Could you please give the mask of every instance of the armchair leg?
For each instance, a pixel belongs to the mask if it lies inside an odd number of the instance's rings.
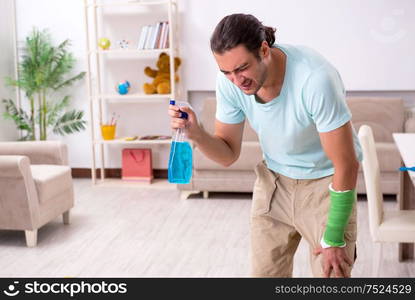
[[[35,247],[37,244],[37,234],[38,230],[25,230],[25,235],[27,247]]]
[[[203,191],[203,198],[206,199],[209,197],[209,191]]]
[[[62,216],[63,216],[63,223],[66,225],[70,224],[70,210],[69,210],[65,212],[64,212]]]

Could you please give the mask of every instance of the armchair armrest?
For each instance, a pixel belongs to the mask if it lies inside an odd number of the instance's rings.
[[[30,161],[27,156],[11,155],[0,155],[0,207],[0,228],[5,229],[21,229],[25,230],[35,228],[39,221],[39,204],[38,197],[30,166]]]
[[[60,141],[23,141],[21,142],[0,142],[0,155],[20,155],[29,157],[31,164],[45,164],[68,165],[68,159],[67,146]]]
[[[30,174],[30,164],[29,160],[26,156],[10,155],[0,155],[0,178],[15,178],[24,177],[24,175]]]

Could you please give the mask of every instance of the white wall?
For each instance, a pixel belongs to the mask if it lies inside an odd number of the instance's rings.
[[[72,43],[70,50],[78,61],[73,74],[86,70],[85,57],[85,46],[83,8],[83,0],[16,0],[18,43],[20,47],[24,44],[25,37],[29,34],[34,27],[41,29],[48,29],[56,43],[61,42],[66,39],[70,39]],[[91,151],[89,134],[88,130],[65,137],[55,137],[51,135],[50,139],[61,139],[68,145],[69,151],[69,162],[72,167],[89,167],[91,159]],[[87,120],[89,120],[89,108],[85,88],[84,81],[80,81],[71,87],[68,92],[72,97],[72,107],[84,110]]]
[[[9,120],[4,120],[3,116],[4,108],[2,101],[2,99],[15,99],[15,93],[13,89],[4,85],[4,77],[8,76],[9,77],[14,78],[15,74],[14,69],[14,41],[13,36],[14,32],[13,21],[13,9],[12,0],[2,0],[0,3],[0,29],[1,27],[0,36],[0,140],[16,140],[18,137],[18,132],[13,122]]]
[[[209,50],[209,39],[216,25],[224,16],[234,13],[249,13],[255,15],[263,24],[277,28],[276,37],[277,43],[302,44],[314,48],[325,56],[340,71],[347,90],[361,91],[380,90],[415,90],[415,1],[411,0],[289,0],[260,0],[252,1],[230,0],[216,0],[204,1],[182,0],[187,15],[183,20],[183,47],[187,60],[183,70],[187,81],[187,88],[191,90],[214,90],[217,67]]]
[[[257,15],[264,23],[278,28],[277,42],[307,44],[319,50],[331,60],[341,72],[349,90],[383,90],[387,87],[392,90],[409,88],[412,96],[415,88],[415,1],[407,0],[344,0],[340,1],[322,0],[272,0],[212,0],[208,1],[192,0],[178,0],[180,13],[181,42],[180,46],[183,59],[182,76],[190,95],[201,90],[213,94],[216,66],[211,56],[208,42],[210,34],[217,22],[228,13],[237,12],[248,12]],[[57,42],[68,38],[72,40],[72,51],[78,61],[75,72],[86,71],[83,7],[83,0],[17,0],[18,38],[21,42],[34,26],[41,28],[48,28]],[[69,145],[70,166],[87,168],[91,166],[91,143],[89,130],[62,138]],[[169,134],[168,121],[163,113],[157,114],[152,110],[147,111],[142,107],[143,114],[137,115],[136,126],[142,130],[152,128],[153,133]],[[83,81],[72,88],[72,106],[84,110],[89,121],[89,106]],[[157,149],[155,168],[167,168],[168,148]],[[113,163],[110,167],[119,167],[119,149],[113,147],[110,153]],[[381,40],[395,36],[395,42],[389,43]],[[381,37],[371,36],[372,30],[382,33]],[[164,107],[159,105],[159,111],[163,111]],[[194,101],[203,101],[201,97]]]

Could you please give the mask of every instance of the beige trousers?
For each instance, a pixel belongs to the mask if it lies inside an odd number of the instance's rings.
[[[251,216],[251,259],[252,277],[292,277],[293,265],[293,257],[301,239],[304,238],[309,244],[309,254],[311,267],[314,277],[323,277],[322,254],[315,256],[312,251],[319,245],[325,229],[325,223],[327,218],[330,202],[328,187],[333,177],[331,176],[315,179],[299,180],[290,178],[274,172],[268,169],[264,162],[260,162],[255,169],[257,178],[254,188]],[[346,253],[353,262],[356,257],[356,205],[354,205],[351,217],[345,231]],[[347,271],[350,276],[351,267],[347,267]]]

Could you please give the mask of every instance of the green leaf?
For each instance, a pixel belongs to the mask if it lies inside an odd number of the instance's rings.
[[[69,106],[69,102],[70,96],[68,95],[63,98],[63,99],[56,103],[52,103],[48,102],[47,105],[48,114],[47,119],[47,124],[48,126],[55,125],[57,119],[62,111]]]
[[[62,135],[75,133],[85,129],[86,121],[82,120],[83,116],[83,111],[82,111],[70,110],[72,111],[67,112],[61,117],[58,119],[52,131],[56,134]]]
[[[85,76],[86,72],[82,72],[77,75],[61,83],[57,86],[54,87],[55,90],[61,89],[61,88],[72,85],[74,82],[81,79]]]
[[[22,139],[32,139],[33,133],[33,129],[31,126],[30,118],[29,117],[24,110],[21,109],[16,107],[14,102],[10,99],[3,99],[2,102],[3,102],[5,106],[5,110],[3,114],[4,118],[6,119],[13,120],[19,130],[25,131],[25,135]]]

